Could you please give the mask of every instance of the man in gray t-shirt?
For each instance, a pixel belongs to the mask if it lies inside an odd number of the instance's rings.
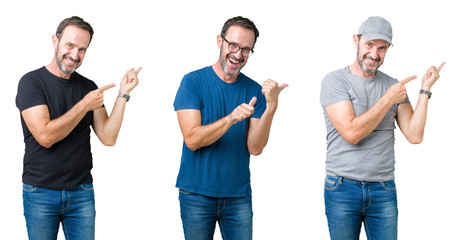
[[[438,68],[431,66],[423,78],[418,101],[414,111],[406,94],[405,84],[417,77],[415,75],[399,81],[377,70],[383,62],[388,49],[392,44],[392,28],[388,21],[380,17],[369,17],[360,27],[358,33],[354,37],[354,43],[357,49],[357,55],[353,64],[330,73],[323,79],[320,98],[323,109],[327,131],[326,177],[325,184],[325,204],[331,239],[358,239],[362,221],[364,224],[368,239],[397,239],[397,203],[394,179],[394,138],[395,120],[409,142],[416,144],[422,142],[427,111],[428,100],[431,95],[430,89],[438,78],[443,62]]]

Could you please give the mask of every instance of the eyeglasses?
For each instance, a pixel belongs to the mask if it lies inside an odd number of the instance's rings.
[[[225,37],[221,35],[221,36],[228,44],[228,50],[232,53],[236,53],[240,50],[243,57],[249,57],[254,51],[254,50],[248,47],[241,48],[238,43],[233,42],[229,42]]]

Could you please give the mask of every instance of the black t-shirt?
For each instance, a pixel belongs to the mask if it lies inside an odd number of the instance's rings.
[[[23,182],[38,187],[50,189],[70,189],[80,184],[92,183],[92,177],[90,171],[92,168],[92,157],[90,145],[90,126],[93,121],[93,111],[89,111],[80,122],[67,137],[48,148],[42,147],[35,139],[27,127],[21,114],[21,121],[23,129],[25,147],[23,177]],[[44,66],[23,76],[19,83],[16,104],[20,112],[31,107],[42,105],[47,105],[50,115],[51,120],[58,118],[64,114],[83,98],[90,91],[97,89],[96,83],[74,72],[69,79],[60,78],[50,73]]]

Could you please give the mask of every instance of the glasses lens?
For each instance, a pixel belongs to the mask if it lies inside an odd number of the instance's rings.
[[[251,55],[252,51],[249,49],[243,48],[245,49],[241,49],[242,56],[247,57],[249,57]]]
[[[240,48],[238,45],[238,44],[230,42],[228,47],[229,51],[233,53],[238,52],[238,51]]]

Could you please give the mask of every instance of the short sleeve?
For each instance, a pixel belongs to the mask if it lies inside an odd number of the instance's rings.
[[[32,74],[27,74],[20,79],[18,86],[18,90],[16,98],[16,105],[18,109],[22,112],[24,110],[34,106],[42,105],[46,105],[45,91],[43,87],[38,80],[34,78]]]
[[[184,76],[182,80],[179,88],[176,95],[174,103],[174,107],[175,111],[183,109],[193,109],[200,110],[201,108],[201,101],[198,89],[196,84],[193,78],[189,74]]]
[[[254,112],[251,116],[251,118],[261,118],[266,109],[266,100],[264,95],[262,93],[260,88],[257,95],[257,100],[254,106],[255,107],[255,111]]]
[[[323,108],[325,108],[330,105],[342,101],[351,101],[351,97],[349,93],[349,88],[346,82],[337,76],[333,73],[330,73],[323,79],[321,87],[320,98],[320,102]]]

